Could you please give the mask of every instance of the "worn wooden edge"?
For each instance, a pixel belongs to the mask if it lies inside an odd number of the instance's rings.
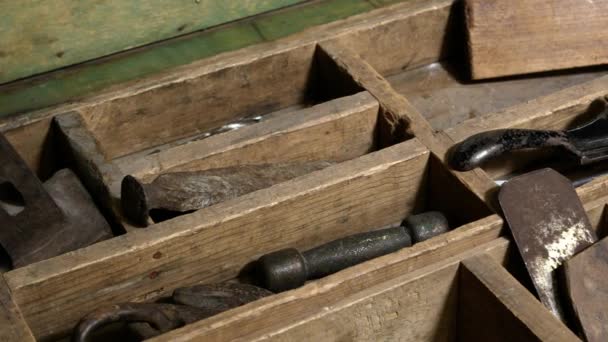
[[[111,220],[113,225],[120,225],[120,214],[116,209],[116,204],[112,198],[109,188],[107,185],[116,179],[120,179],[120,171],[115,164],[107,160],[100,147],[98,142],[88,129],[81,116],[78,112],[73,111],[55,116],[54,121],[61,144],[60,149],[63,155],[67,160],[69,165],[76,173],[96,202],[102,210],[105,216]],[[119,227],[116,229],[124,229],[124,227]]]
[[[448,149],[454,144],[452,139],[441,132],[435,132],[425,118],[402,96],[395,91],[387,80],[353,50],[343,43],[339,42],[325,42],[318,46],[324,54],[336,64],[336,68],[351,78],[353,82],[369,92],[377,99],[380,104],[382,116],[379,120],[379,129],[384,132],[386,136],[398,137],[408,132],[414,135],[432,151],[446,165]],[[457,172],[450,170],[459,179],[475,194],[493,208],[496,208],[494,196],[497,186],[483,170],[474,170],[470,172]]]
[[[0,119],[0,130],[5,131],[53,116],[59,113],[68,112],[72,110],[83,110],[117,98],[136,95],[155,88],[194,79],[213,72],[250,63],[258,59],[281,53],[321,41],[340,39],[341,40],[354,40],[359,39],[361,34],[375,30],[381,31],[385,28],[400,23],[407,26],[407,21],[417,17],[423,18],[436,12],[449,10],[454,0],[413,0],[378,9],[342,20],[311,28],[300,33],[272,42],[264,43],[233,51],[223,53],[138,80],[115,85],[98,94],[68,103],[25,113],[19,116]],[[438,54],[431,57],[425,56],[423,61],[415,58],[408,62],[413,67],[441,58]],[[412,49],[413,56],[418,49]]]
[[[542,341],[577,341],[578,339],[565,325],[554,316],[526,289],[498,263],[494,261],[491,257],[483,255],[478,255],[467,259],[462,262],[464,267],[463,271],[472,275],[482,284],[484,288],[492,294],[492,297],[499,301],[508,311],[528,329],[531,335]]]
[[[10,290],[5,281],[4,277],[0,275],[0,339],[3,341],[35,341],[34,337],[23,317],[19,309],[14,302]]]
[[[155,298],[178,286],[184,286],[199,282],[216,282],[236,277],[243,266],[265,252],[285,247],[308,248],[346,235],[399,221],[425,196],[424,182],[429,151],[415,139],[403,143],[229,201],[140,230],[134,231],[73,252],[8,272],[5,276],[17,302],[37,338],[53,336],[64,333],[84,314],[100,305],[125,301],[140,301]]]
[[[350,147],[351,143],[367,145],[366,152],[373,145],[373,141],[369,141],[369,137],[360,142],[356,141],[357,127],[349,127],[347,123],[360,117],[377,116],[378,103],[366,92],[322,103],[318,105],[288,113],[251,126],[247,126],[237,130],[215,135],[205,139],[191,142],[142,156],[138,154],[126,156],[113,161],[123,174],[130,174],[140,177],[168,172],[223,167],[239,164],[272,162],[279,160],[309,160],[310,158],[348,160],[363,154],[357,146]],[[313,133],[325,127],[330,127],[336,131],[327,131],[326,135],[353,136],[352,140],[345,138],[342,147],[323,145],[319,155],[313,156],[308,154],[319,153],[318,145],[323,144],[323,137],[314,136],[310,137],[308,133]],[[374,131],[375,120],[371,120],[370,124],[358,129]],[[289,148],[286,152],[281,149],[282,140],[289,140]],[[298,142],[303,141],[308,143],[302,144],[295,144],[291,141]],[[343,151],[334,151],[338,147]],[[270,153],[273,149],[278,151]]]
[[[189,325],[156,338],[157,341],[216,340],[262,340],[279,336],[288,339],[295,337],[290,335],[290,330],[300,327],[315,333],[323,334],[325,329],[312,329],[319,320],[332,320],[332,316],[350,312],[352,306],[356,306],[363,299],[370,298],[393,288],[397,284],[405,284],[425,277],[448,267],[453,269],[455,275],[460,260],[475,254],[493,251],[499,260],[505,252],[509,242],[505,238],[496,239],[497,235],[473,242],[470,234],[468,239],[460,240],[470,245],[465,248],[461,246],[447,253],[440,250],[451,247],[447,240],[442,240],[432,253],[428,247],[424,249],[416,246],[354,266],[338,273],[310,283],[298,289],[266,298]],[[501,220],[495,215],[474,224],[459,228],[460,235],[469,229],[479,229],[481,225],[490,230],[495,230],[502,225]],[[434,240],[461,238],[452,232],[443,235]],[[358,328],[350,325],[343,330],[354,330]],[[333,339],[337,336],[330,337],[321,335],[315,337]],[[371,327],[363,325],[364,330]],[[429,318],[429,323],[435,322]]]

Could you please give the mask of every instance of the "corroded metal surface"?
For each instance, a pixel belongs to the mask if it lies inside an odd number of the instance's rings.
[[[542,169],[512,179],[500,188],[499,201],[505,217],[542,303],[559,318],[564,319],[564,312],[558,296],[558,281],[555,272],[564,262],[596,241],[597,237],[592,229],[583,207],[570,181],[552,169]]]
[[[336,240],[306,251],[302,252],[292,248],[281,250],[264,255],[258,261],[258,271],[260,279],[265,287],[275,292],[285,291],[301,286],[308,280],[322,277],[373,258],[397,251],[402,248],[411,246],[412,241],[408,231],[414,231],[425,239],[431,238],[431,234],[438,234],[447,230],[447,221],[440,212],[430,212],[419,218],[408,221],[408,229],[401,226],[352,235]],[[430,227],[429,222],[446,226],[440,228]]]
[[[161,174],[152,183],[146,184],[142,183],[132,176],[127,176],[123,179],[121,189],[121,204],[123,212],[134,223],[144,226],[148,224],[150,209],[161,209],[173,212],[183,213],[203,208],[258,190],[265,188],[326,167],[333,163],[325,161],[314,161],[312,162],[300,162],[236,166],[192,172],[180,172]]]
[[[214,309],[222,311],[237,307],[256,300],[273,294],[272,292],[254,285],[224,282],[224,283],[198,285],[180,288],[174,290],[172,298],[175,303],[192,306],[192,307]]]
[[[0,183],[4,189],[11,193],[14,202],[0,206],[0,219],[2,226],[0,233],[0,243],[10,258],[12,267],[19,267],[87,246],[101,240],[111,237],[110,227],[98,211],[89,195],[74,174],[68,170],[59,171],[43,185],[16,152],[4,136],[0,135]]]

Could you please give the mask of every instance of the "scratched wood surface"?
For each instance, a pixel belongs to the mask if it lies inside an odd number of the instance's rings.
[[[55,1],[51,7],[37,0],[26,0],[18,2],[7,1],[0,4],[0,13],[3,13],[3,19],[0,23],[0,30],[3,34],[3,44],[0,50],[0,84],[9,81],[114,53],[127,49],[180,35],[267,11],[303,2],[303,0],[250,0],[234,2],[215,0],[178,1],[169,3],[159,0],[136,3],[117,1],[100,2],[96,1],[80,1],[76,2],[63,0]]]
[[[601,1],[584,1],[552,0],[540,2],[521,0],[504,1],[498,0],[466,0],[466,25],[469,39],[470,61],[473,79],[477,79],[602,64],[608,63],[608,50],[602,42],[608,31],[608,3]]]

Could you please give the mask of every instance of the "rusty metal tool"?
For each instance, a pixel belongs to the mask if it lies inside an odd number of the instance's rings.
[[[172,297],[173,303],[126,303],[110,306],[96,310],[83,317],[74,330],[72,337],[73,342],[80,342],[89,341],[94,332],[103,327],[116,322],[130,323],[130,330],[141,339],[151,338],[177,328],[209,317],[267,296],[274,293],[253,285],[229,282],[215,284],[197,285],[179,288],[174,291]]]
[[[588,342],[603,342],[608,341],[608,238],[604,238],[564,263],[564,270],[567,292],[570,298],[571,306],[578,321],[578,325]]]
[[[9,264],[14,268],[50,258],[94,243],[112,236],[110,227],[94,205],[91,198],[75,175],[70,170],[62,170],[57,173],[43,185],[20,157],[4,136],[0,134],[0,189],[4,200],[0,206],[0,221],[4,224],[0,233],[0,244],[10,259]]]
[[[146,226],[148,225],[151,210],[163,210],[175,213],[185,213],[203,208],[258,190],[265,188],[326,167],[333,164],[327,161],[314,161],[312,162],[299,162],[237,166],[189,172],[177,172],[162,174],[151,183],[147,184],[142,183],[134,177],[129,175],[124,178],[121,185],[121,206],[125,216],[137,225]]]
[[[476,134],[453,146],[450,153],[448,162],[453,169],[460,171],[468,171],[480,166],[487,161],[514,150],[537,148],[559,148],[571,156],[581,165],[589,164],[608,159],[608,106],[604,105],[604,109],[591,121],[579,127],[564,131],[517,129],[502,129],[489,131]]]
[[[556,271],[564,262],[580,251],[594,243],[597,239],[577,194],[569,180],[555,171],[547,168],[513,178],[501,187],[499,194],[499,202],[514,238],[541,302],[556,316],[565,321],[564,310],[559,299],[558,279]]]
[[[296,288],[304,284],[308,280],[322,277],[376,257],[391,253],[412,245],[412,236],[415,237],[414,241],[422,241],[449,230],[447,219],[440,212],[427,212],[407,218],[402,226],[382,229],[348,236],[325,244],[303,252],[290,248],[277,251],[262,256],[258,261],[258,271],[260,280],[266,288],[274,292],[280,292]]]

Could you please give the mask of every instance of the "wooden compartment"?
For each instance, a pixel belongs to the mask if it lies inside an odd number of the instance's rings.
[[[496,262],[484,256],[488,252],[503,263],[508,241],[498,237],[504,232],[502,219],[494,214],[496,178],[526,167],[520,163],[458,173],[446,167],[446,155],[452,144],[478,131],[503,127],[564,128],[604,90],[603,70],[590,70],[574,75],[559,75],[468,84],[456,80],[437,65],[440,60],[458,68],[458,2],[450,0],[413,0],[310,30],[293,37],[213,57],[153,77],[122,85],[90,98],[2,121],[0,128],[42,179],[61,166],[74,167],[108,217],[125,226],[116,207],[121,177],[130,173],[147,180],[163,172],[200,169],[259,162],[332,159],[338,164],[144,229],[128,229],[124,234],[79,250],[8,272],[3,275],[16,308],[37,340],[52,340],[66,336],[83,315],[100,306],[128,301],[153,301],[182,286],[228,280],[242,275],[247,265],[265,253],[287,247],[309,248],[344,236],[398,222],[409,214],[438,209],[446,214],[454,230],[430,240],[347,269],[288,292],[266,298],[161,336],[158,340],[227,340],[231,338],[287,340],[300,337],[328,339],[488,339],[498,321],[510,324],[504,338],[570,339],[572,335]],[[577,189],[595,227],[599,227],[608,196],[608,178],[601,177]],[[203,139],[205,132],[242,118],[263,114],[263,122]],[[487,299],[487,312],[478,306],[477,293]],[[525,278],[507,263],[507,268],[521,280]],[[480,320],[487,329],[476,329],[472,322]],[[516,105],[495,114],[487,114],[511,105]]]
[[[485,243],[472,245],[448,258],[445,254],[435,254],[425,243],[361,264],[288,292],[268,297],[157,337],[155,341],[216,340],[290,340],[307,339],[332,340],[364,340],[443,341],[463,340],[574,341],[578,340],[568,327],[548,311],[531,293],[532,286],[515,245],[506,238],[499,238]],[[577,190],[585,202],[584,206],[593,228],[601,239],[608,234],[605,217],[608,200],[607,181],[602,179],[583,186]],[[492,216],[474,223],[470,228],[503,225],[498,216]],[[443,236],[451,240],[453,231]]]

